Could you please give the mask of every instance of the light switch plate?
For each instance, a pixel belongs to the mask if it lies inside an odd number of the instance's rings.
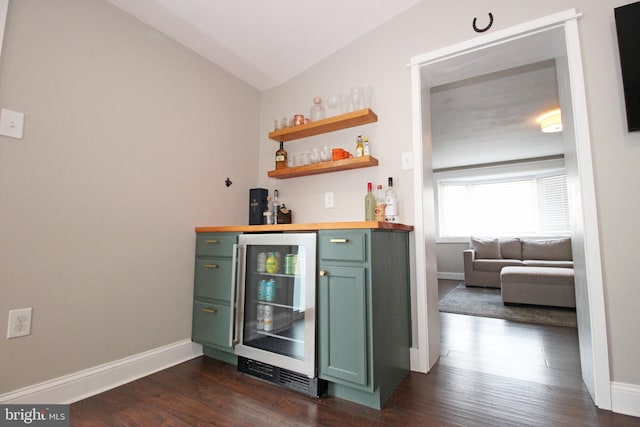
[[[0,135],[6,136],[18,139],[22,139],[23,135],[24,113],[22,113],[4,109],[0,110]]]
[[[413,167],[413,152],[402,152],[402,169],[405,170],[412,169]]]

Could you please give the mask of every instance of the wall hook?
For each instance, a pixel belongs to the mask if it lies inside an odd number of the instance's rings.
[[[486,27],[482,28],[478,28],[476,24],[478,19],[474,17],[472,25],[474,30],[479,33],[485,32],[486,31],[491,28],[492,25],[494,20],[492,13],[488,13],[490,19],[489,23]]]
[[[228,176],[225,181],[226,187],[228,187],[232,185],[232,181],[231,181]]]

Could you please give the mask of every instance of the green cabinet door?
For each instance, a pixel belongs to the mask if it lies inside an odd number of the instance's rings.
[[[367,316],[367,295],[366,272],[365,268],[355,267],[347,267],[321,266],[318,288],[318,309],[319,373],[319,377],[329,381],[364,386],[368,385]]]
[[[228,355],[233,355],[233,349],[230,345],[230,331],[231,321],[230,317],[233,306],[231,299],[231,280],[234,266],[232,262],[233,246],[237,239],[238,233],[196,233],[196,250],[192,331],[192,341],[203,344],[205,354],[227,361],[231,360]]]

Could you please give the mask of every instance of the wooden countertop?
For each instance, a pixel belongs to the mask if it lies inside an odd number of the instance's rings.
[[[269,232],[292,231],[311,231],[324,230],[347,229],[376,229],[406,231],[413,231],[414,227],[409,225],[394,223],[374,221],[355,221],[353,222],[334,222],[290,224],[264,225],[247,225],[225,226],[207,226],[195,227],[195,232]]]

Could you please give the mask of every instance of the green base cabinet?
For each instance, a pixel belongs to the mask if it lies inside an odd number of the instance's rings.
[[[409,352],[411,344],[410,301],[409,291],[409,232],[372,229],[355,229],[351,230],[320,230],[318,234],[319,256],[317,292],[318,296],[318,375],[329,382],[329,394],[378,409],[382,408],[410,369]]]
[[[202,344],[204,348],[204,354],[230,363],[235,363],[236,357],[230,344],[230,329],[231,325],[230,316],[232,308],[231,299],[232,262],[233,246],[237,240],[238,233],[196,233],[196,253],[194,283],[194,294],[192,328],[192,341]]]

